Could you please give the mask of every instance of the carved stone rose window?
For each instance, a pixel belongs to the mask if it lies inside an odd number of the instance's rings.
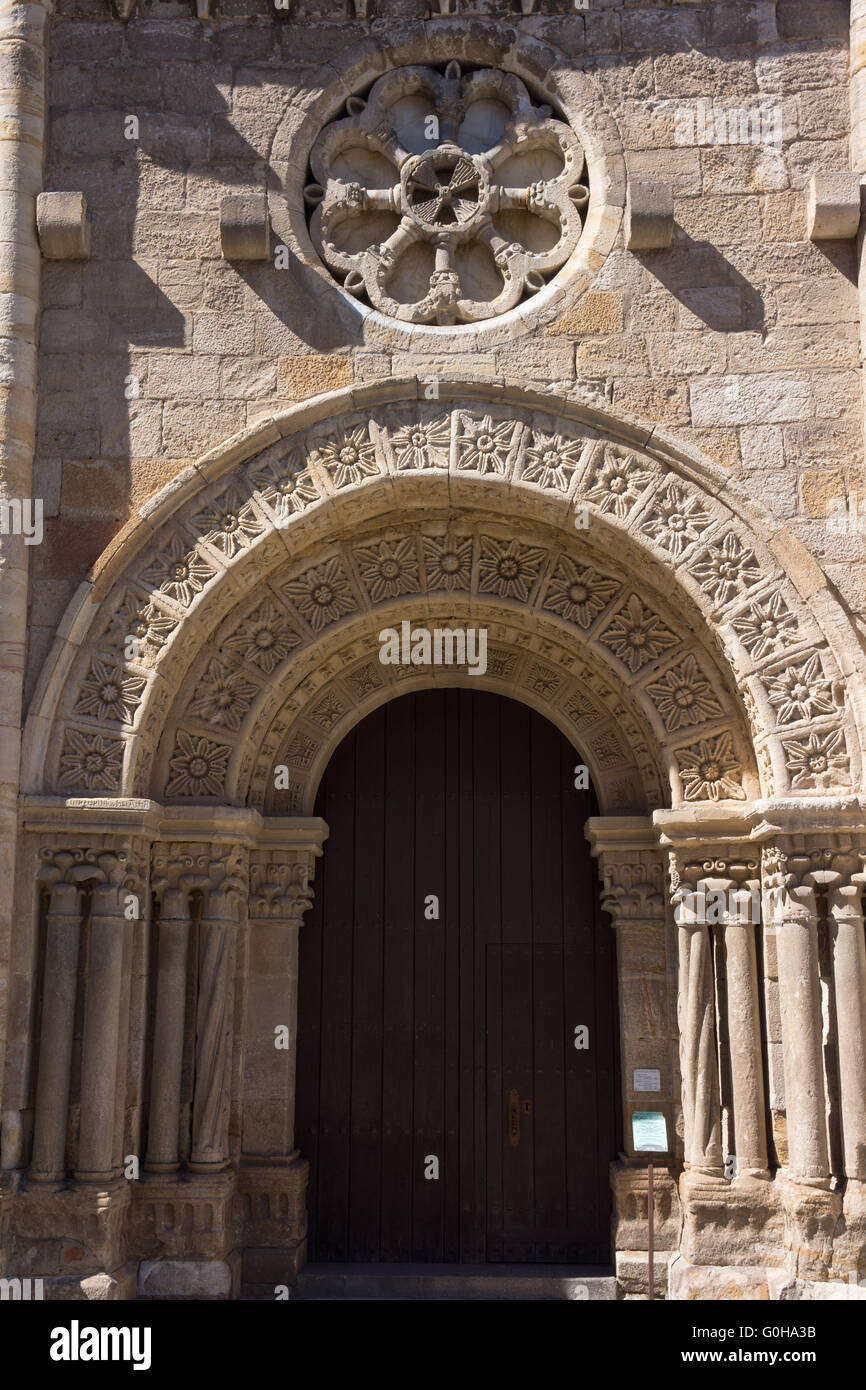
[[[345,116],[328,124],[319,135],[309,155],[312,180],[305,189],[311,237],[320,256],[345,289],[387,315],[404,322],[445,325],[490,319],[540,290],[570,256],[582,233],[581,213],[589,202],[583,150],[572,128],[535,101],[520,78],[495,69],[464,71],[453,61],[442,71],[422,65],[397,69],[377,79],[366,98],[349,97]]]

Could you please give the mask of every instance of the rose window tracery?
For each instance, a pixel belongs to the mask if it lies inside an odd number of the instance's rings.
[[[446,325],[483,320],[501,314],[541,289],[570,256],[582,233],[581,213],[589,203],[584,152],[573,130],[547,106],[536,103],[519,77],[494,69],[466,71],[453,61],[443,71],[426,65],[393,70],[376,80],[366,98],[350,96],[344,116],[327,125],[316,140],[310,155],[311,180],[303,191],[310,214],[310,233],[319,255],[346,291],[393,318],[412,323]]]

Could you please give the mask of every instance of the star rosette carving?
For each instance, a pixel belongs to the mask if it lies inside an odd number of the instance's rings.
[[[583,181],[586,157],[574,131],[547,106],[538,104],[519,77],[494,69],[465,71],[453,60],[442,70],[423,65],[396,69],[377,79],[367,97],[350,96],[345,116],[326,125],[310,153],[311,181],[304,190],[314,246],[344,289],[387,315],[405,322],[444,325],[477,322],[503,313],[543,288],[548,278],[564,265],[580,239],[590,190]]]

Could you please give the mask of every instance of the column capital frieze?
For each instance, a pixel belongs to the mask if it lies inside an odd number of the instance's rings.
[[[833,835],[800,835],[775,836],[761,845],[762,870],[765,883],[787,888],[808,887],[813,888],[842,886],[846,884],[863,883],[866,863],[866,836],[845,834]]]
[[[615,926],[626,923],[633,925],[659,925],[665,921],[663,861],[649,817],[593,817],[587,822],[586,833],[593,856],[598,859],[602,881],[601,906],[612,918]]]
[[[251,921],[289,924],[300,926],[304,914],[312,904],[313,899],[311,883],[316,855],[322,852],[311,847],[291,848],[274,847],[252,851],[250,865],[250,884],[249,913]]]
[[[118,889],[124,888],[137,889],[147,878],[148,843],[144,837],[123,835],[92,835],[83,844],[81,835],[71,833],[52,835],[48,843],[41,844],[38,852],[39,866],[36,878],[52,886],[62,883],[70,885],[102,884]]]
[[[754,885],[760,880],[760,855],[754,845],[746,844],[708,844],[697,851],[693,845],[668,850],[667,860],[671,892],[676,893],[680,890],[690,892],[702,887],[708,890],[733,891]]]
[[[161,895],[180,889],[188,891],[199,890],[205,895],[204,915],[208,917],[237,916],[248,889],[249,875],[249,852],[245,846],[219,841],[209,843],[198,841],[159,841],[152,848],[152,882],[157,893]]]

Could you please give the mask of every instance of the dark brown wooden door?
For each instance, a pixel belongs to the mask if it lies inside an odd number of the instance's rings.
[[[606,1262],[610,1261],[608,1165],[619,1149],[619,1093],[614,936],[602,915],[583,825],[595,809],[591,792],[574,789],[575,751],[553,725],[523,705],[480,690],[435,690],[399,697],[364,720],[339,746],[322,781],[316,810],[331,828],[317,875],[314,905],[301,929],[296,1143],[310,1161],[310,1259],[321,1261]],[[589,1028],[589,1048],[575,1049],[575,1028]]]

